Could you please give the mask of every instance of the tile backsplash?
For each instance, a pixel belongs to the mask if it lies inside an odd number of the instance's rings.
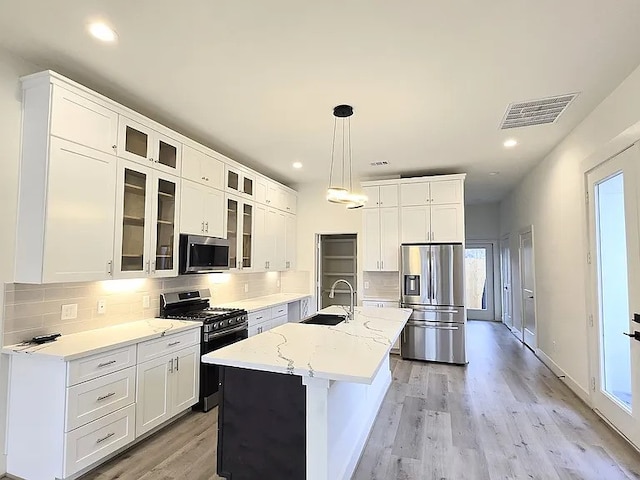
[[[196,275],[165,279],[143,279],[96,282],[37,285],[23,284],[4,284],[4,331],[3,346],[18,343],[37,335],[57,332],[68,334],[157,316],[159,312],[159,293],[195,288],[210,288],[213,305],[282,292],[303,293],[308,292],[308,273],[300,272],[300,278],[291,271],[285,275],[307,280],[286,282],[292,289],[280,288],[281,273],[275,272],[261,273],[245,273]],[[78,304],[78,316],[72,320],[61,320],[61,307],[65,304]],[[106,300],[106,313],[98,314],[97,309],[99,300]],[[143,308],[143,297],[149,295],[149,308]]]
[[[399,272],[369,272],[365,271],[363,274],[363,284],[368,283],[368,288],[365,287],[364,292],[364,298],[381,298],[393,300],[399,300],[400,296]]]

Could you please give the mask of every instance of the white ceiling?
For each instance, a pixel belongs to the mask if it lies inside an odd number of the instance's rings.
[[[468,172],[468,202],[497,201],[508,191],[640,63],[640,3],[636,0],[407,0],[403,1],[339,0],[307,1],[295,0],[135,0],[1,0],[0,5],[0,45],[43,67],[54,69],[287,184],[327,180],[333,123],[332,106],[347,102],[356,108],[352,123],[354,169],[358,177],[435,172]],[[498,129],[508,103],[579,91],[580,95],[556,124],[504,131]],[[86,35],[86,23],[93,18],[103,18],[115,27],[120,37],[116,46],[101,44]],[[501,143],[511,136],[521,142],[515,149],[505,150]],[[369,167],[369,162],[388,160],[388,167]],[[293,161],[302,161],[304,169],[292,170]]]

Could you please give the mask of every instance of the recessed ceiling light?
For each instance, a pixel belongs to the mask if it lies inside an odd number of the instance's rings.
[[[500,174],[500,172],[496,171],[492,171],[494,172],[489,172],[490,177],[491,176],[495,176]]]
[[[92,36],[101,41],[111,43],[116,41],[118,36],[116,32],[109,26],[103,22],[94,22],[89,24],[88,29]]]
[[[292,164],[293,168],[297,169],[301,169],[303,165],[301,162],[295,162]]]
[[[515,147],[518,144],[517,140],[513,139],[508,139],[503,143],[504,147],[509,148]]]

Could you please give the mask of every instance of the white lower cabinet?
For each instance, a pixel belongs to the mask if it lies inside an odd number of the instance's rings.
[[[199,345],[193,346],[137,365],[136,429],[136,437],[141,436],[197,402],[199,389]]]
[[[162,424],[197,403],[199,396],[200,348],[200,328],[195,328],[68,361],[54,361],[44,356],[17,354],[11,356],[7,446],[7,472],[15,477],[36,480],[64,479],[82,474],[106,459],[110,455],[133,443],[137,438]]]
[[[384,308],[391,307],[396,308],[400,307],[399,302],[393,301],[387,301],[367,300],[363,300],[361,304],[365,307],[375,307]],[[395,342],[391,349],[391,353],[400,355],[400,337],[398,337]]]
[[[68,477],[132,442],[135,437],[135,406],[133,404],[65,434],[65,451],[64,476]]]

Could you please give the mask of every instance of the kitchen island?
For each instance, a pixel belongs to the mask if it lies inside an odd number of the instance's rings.
[[[361,307],[356,309],[354,320],[333,326],[290,323],[202,356],[203,362],[221,365],[221,401],[219,410],[218,475],[235,480],[247,480],[269,478],[285,478],[293,480],[330,480],[349,479],[354,471],[383,399],[391,383],[389,352],[411,314],[410,309]],[[330,307],[319,312],[329,314],[345,314],[341,307]]]

